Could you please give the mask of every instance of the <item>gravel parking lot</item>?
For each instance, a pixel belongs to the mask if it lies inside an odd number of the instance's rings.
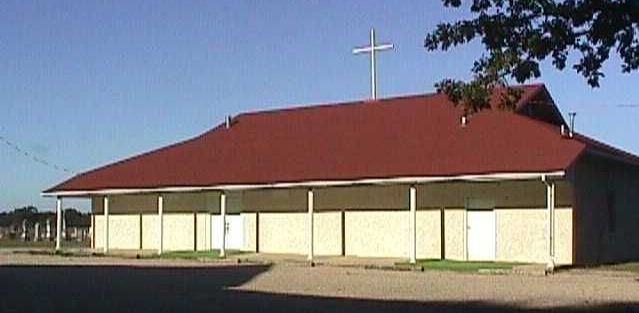
[[[207,264],[172,260],[126,260],[113,258],[65,257],[0,253],[0,312],[130,312],[173,312],[178,311],[197,312],[225,310],[276,312],[285,311],[308,311],[439,312],[456,312],[479,311],[483,312],[540,311],[579,312],[604,311],[639,312],[639,276],[603,274],[588,271],[566,272],[547,277],[468,274],[444,272],[405,272],[322,266],[310,267],[299,264],[243,265],[224,263]]]

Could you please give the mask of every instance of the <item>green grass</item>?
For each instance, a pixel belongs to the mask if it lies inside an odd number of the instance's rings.
[[[209,250],[205,251],[174,251],[166,252],[159,256],[160,258],[179,259],[217,259],[221,258],[219,254],[219,250]],[[231,250],[231,251],[227,250],[226,253],[227,256],[240,254],[240,251]]]
[[[0,248],[49,248],[53,249],[55,246],[55,241],[41,241],[35,242],[31,241],[11,240],[6,240],[2,239],[4,240],[0,240]],[[71,247],[75,248],[82,247],[87,247],[91,244],[88,242],[64,241],[61,244],[63,248],[66,247]]]
[[[522,265],[522,263],[496,262],[482,261],[460,261],[427,259],[425,260],[418,260],[416,266],[422,266],[426,270],[444,270],[448,271],[471,272],[475,272],[481,270],[509,270],[518,265]],[[403,265],[407,265],[407,263],[403,263]]]

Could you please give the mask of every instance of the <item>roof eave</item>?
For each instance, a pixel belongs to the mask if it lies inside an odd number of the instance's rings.
[[[445,176],[403,177],[381,178],[370,178],[350,180],[325,180],[293,182],[280,182],[260,184],[225,184],[206,186],[153,187],[147,188],[114,188],[95,190],[69,190],[51,191],[43,192],[41,196],[48,197],[85,197],[105,195],[116,195],[150,193],[200,192],[203,191],[237,191],[261,189],[298,188],[337,187],[367,185],[413,184],[434,183],[456,181],[483,182],[490,182],[516,180],[551,179],[557,179],[565,177],[565,170],[558,170],[535,172],[517,172],[476,174]]]

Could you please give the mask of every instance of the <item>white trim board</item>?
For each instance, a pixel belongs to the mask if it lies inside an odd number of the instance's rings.
[[[523,180],[561,178],[565,176],[565,171],[553,171],[551,172],[502,173],[496,173],[450,176],[408,177],[382,178],[378,178],[351,180],[315,181],[293,182],[258,184],[235,184],[204,186],[178,187],[138,188],[116,188],[96,190],[88,190],[45,192],[41,194],[46,197],[83,197],[95,195],[119,195],[126,194],[188,192],[205,191],[236,191],[262,189],[293,188],[298,187],[331,187],[365,185],[413,184],[455,181],[488,182],[511,180]]]

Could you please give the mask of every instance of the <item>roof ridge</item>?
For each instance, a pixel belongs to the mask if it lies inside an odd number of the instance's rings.
[[[428,92],[430,93],[425,93],[401,95],[377,99],[356,100],[352,100],[341,102],[334,102],[318,103],[303,105],[295,105],[288,107],[284,107],[261,110],[240,112],[236,117],[269,114],[285,113],[292,111],[299,111],[319,109],[347,106],[351,106],[369,104],[379,102],[379,103],[383,102],[412,99],[417,98],[424,98],[437,96],[442,94],[435,92]]]
[[[295,105],[288,107],[283,107],[261,110],[239,112],[236,117],[257,115],[266,114],[273,114],[307,110],[329,108],[353,105],[360,105],[378,102],[384,102],[402,100],[407,100],[417,98],[426,98],[444,95],[440,92],[432,91],[431,92],[421,93],[412,93],[403,95],[399,95],[376,99],[352,100],[320,103]],[[526,102],[541,90],[545,89],[545,84],[541,83],[532,83],[528,84],[522,84],[510,86],[514,88],[535,88],[535,91],[526,97],[522,97],[518,102]]]

